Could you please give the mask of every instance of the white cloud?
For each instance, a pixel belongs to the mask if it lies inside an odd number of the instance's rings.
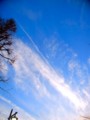
[[[77,84],[77,82],[78,80],[78,85],[79,83],[78,88],[79,86],[80,85],[84,85],[87,79],[87,84],[89,80],[89,70],[87,65],[85,64],[80,63],[80,61],[74,58],[70,58],[72,59],[68,61],[68,70],[70,74],[69,77],[70,75],[72,83],[76,84]],[[75,83],[75,82],[76,82],[76,83]]]
[[[36,21],[41,18],[42,14],[41,11],[35,11],[28,9],[23,9],[23,12],[30,20],[35,21]]]
[[[54,35],[49,38],[45,38],[44,43],[45,50],[47,50],[46,56],[51,58],[52,56],[52,58],[56,57],[58,51],[59,45],[59,44],[56,37]]]
[[[77,91],[75,87],[75,90],[70,87],[69,84],[66,83],[66,79],[61,74],[57,73],[54,69],[43,56],[39,51],[38,48],[36,53],[32,48],[22,42],[21,40],[17,40],[17,41],[15,46],[17,55],[17,59],[14,65],[15,71],[15,80],[16,88],[18,88],[24,91],[24,94],[26,94],[30,95],[30,92],[34,92],[32,93],[36,95],[36,98],[40,98],[44,97],[45,99],[47,101],[41,101],[44,100],[44,99],[39,99],[42,104],[44,104],[44,106],[42,106],[42,111],[44,112],[37,113],[40,117],[40,119],[38,120],[46,120],[44,119],[51,120],[57,120],[61,118],[64,120],[69,120],[68,116],[74,120],[76,119],[77,120],[75,116],[77,115],[77,112],[75,111],[82,110],[87,110],[85,109],[88,103],[86,97],[90,97],[88,95],[88,91],[83,89],[82,91],[78,90]],[[78,62],[71,60],[73,61],[69,61],[69,70],[72,71],[75,69],[79,68],[79,70],[81,69],[79,63],[76,63]],[[49,92],[49,87],[53,87],[56,92],[57,90],[57,94],[53,94],[54,93],[50,91]],[[62,104],[64,103],[68,104],[68,109]],[[85,99],[82,95],[82,92],[86,96]],[[54,103],[53,101],[53,95],[54,95],[55,99]],[[9,104],[12,104],[11,101],[9,101]],[[47,87],[46,83],[47,81],[48,85]],[[71,108],[73,112],[70,111]],[[59,98],[63,98],[64,99],[59,99]],[[50,103],[53,103],[51,106]],[[48,117],[47,114],[47,110],[48,112]],[[28,109],[30,109],[29,107],[28,105]],[[8,101],[3,100],[6,102]],[[36,48],[38,47],[36,46],[35,46]],[[59,96],[56,95],[59,94]],[[54,106],[55,104],[56,106],[56,107]],[[50,102],[45,102],[48,101]],[[23,105],[22,102],[21,104]],[[58,103],[57,101],[58,99]],[[69,112],[68,110],[69,108]],[[82,71],[81,72],[82,74]],[[38,102],[37,103],[38,105]],[[63,105],[60,105],[61,104]],[[35,107],[34,108],[35,110]],[[60,113],[62,114],[59,114]]]
[[[33,93],[36,89],[36,93],[38,91],[40,96],[47,95],[49,96],[49,94],[46,88],[43,84],[43,81],[41,84],[40,80],[42,76],[40,74],[33,66],[32,54],[29,48],[20,41],[19,40],[19,45],[20,45],[18,49],[18,41],[17,43],[17,52],[16,50],[17,54],[17,59],[15,64],[14,65],[16,73],[15,79],[16,85],[23,89],[28,94],[33,88],[34,86],[34,90]],[[26,54],[23,54],[24,53]]]
[[[37,53],[35,52],[30,48],[26,45],[24,44],[20,41],[18,41],[16,47],[17,45],[18,60],[16,62],[15,67],[14,65],[16,72],[16,77],[15,81],[16,81],[18,86],[21,88],[23,87],[23,89],[27,89],[27,85],[29,89],[30,88],[30,84],[26,84],[31,82],[30,81],[30,80],[34,82],[33,80],[37,80],[36,77],[34,78],[33,76],[36,76],[36,73],[40,74],[43,77],[48,81],[51,86],[53,86],[53,88],[65,97],[72,103],[74,104],[77,109],[84,109],[86,105],[86,103],[82,97],[77,93],[71,89],[69,85],[65,83],[65,81],[64,77],[62,77],[59,73],[58,75],[54,69],[53,69],[51,65],[46,62],[44,58]],[[42,83],[41,81],[41,84],[39,79],[38,81],[40,82],[38,82],[41,87]],[[45,87],[44,91],[45,90],[47,91],[46,93],[47,95],[48,91]],[[29,82],[26,82],[26,78],[27,80]]]
[[[88,58],[88,63],[90,66],[90,58]]]

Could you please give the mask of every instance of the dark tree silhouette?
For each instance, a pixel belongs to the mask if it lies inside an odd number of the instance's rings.
[[[13,38],[12,40],[13,35],[16,31],[16,25],[14,20],[12,19],[5,20],[1,18],[0,19],[0,83],[1,81],[4,82],[4,79],[2,79],[1,72],[1,71],[3,68],[2,64],[3,62],[7,62],[11,64],[13,64],[15,60],[15,57],[13,55],[13,51],[12,47],[13,43]]]

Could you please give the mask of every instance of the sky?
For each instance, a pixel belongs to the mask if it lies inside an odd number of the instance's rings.
[[[86,120],[81,117],[90,115],[90,58],[90,1],[88,0],[42,0],[17,0],[19,1],[13,0],[0,0],[0,17],[7,19],[12,18],[16,21],[17,30],[13,38],[14,43],[13,46],[14,53],[16,56],[16,60],[13,66],[5,65],[6,71],[3,71],[4,75],[10,79],[5,83],[0,83],[0,87],[3,87],[7,92],[0,89],[0,119],[5,120],[8,116],[12,108],[19,113],[17,115],[20,120]]]

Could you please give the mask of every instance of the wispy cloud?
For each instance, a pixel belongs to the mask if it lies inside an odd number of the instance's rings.
[[[46,79],[51,86],[58,92],[64,96],[66,98],[72,103],[74,104],[77,109],[84,109],[86,105],[86,102],[84,100],[79,94],[72,90],[72,89],[69,85],[65,83],[65,81],[64,77],[61,77],[63,76],[57,73],[56,72],[50,64],[46,63],[40,55],[31,49],[31,48],[24,44],[20,41],[18,41],[17,44],[17,51],[19,58],[18,56],[18,60],[17,60],[15,65],[16,77],[15,81],[17,82],[17,85],[23,89],[27,89],[27,87],[25,87],[25,83],[26,85],[26,86],[30,87],[30,84],[26,84],[26,78],[29,79],[28,82],[32,81],[32,79],[34,83],[35,79],[33,76],[36,76],[37,73],[41,75],[44,79]],[[45,90],[47,91],[46,94],[49,91],[47,90],[45,84],[44,87],[45,85]],[[38,79],[39,83],[39,85],[43,83],[41,82],[40,84],[40,79]],[[23,54],[24,53],[26,54]],[[28,90],[29,92],[29,89]]]
[[[58,120],[61,118],[67,120],[69,120],[68,115],[72,118],[72,120],[75,118],[76,120],[77,111],[80,110],[87,110],[85,109],[88,104],[87,97],[89,101],[90,96],[89,98],[88,90],[83,88],[81,92],[75,88],[75,90],[66,82],[66,78],[61,74],[56,72],[55,70],[48,62],[41,53],[35,44],[33,43],[35,47],[36,50],[33,49],[28,45],[22,42],[21,40],[17,39],[15,44],[15,48],[18,48],[14,51],[17,53],[17,59],[14,65],[15,72],[15,76],[14,80],[17,90],[19,87],[19,90],[23,90],[25,94],[29,96],[31,92],[35,95],[36,99],[39,98],[38,100],[40,100],[43,105],[43,106],[40,112],[35,114],[38,114],[39,118],[39,120],[45,119],[49,120],[53,119],[53,120],[57,119]],[[68,62],[68,67],[69,71],[74,71],[74,73],[78,72],[79,71],[75,71],[78,67],[79,69],[81,73],[84,73],[82,69],[81,71],[81,67],[79,63],[73,59],[72,60]],[[57,94],[54,94],[53,91],[51,93],[50,88],[51,87],[55,90]],[[66,105],[67,103],[69,108],[68,109],[65,105],[64,107],[64,102]],[[12,102],[10,101],[8,101],[8,104],[12,104]],[[7,101],[6,99],[3,99],[6,103]],[[85,97],[82,96],[82,92],[85,96]],[[45,102],[43,101],[44,99],[45,101]],[[18,109],[17,109],[18,111],[20,110]],[[69,109],[69,111],[66,110]],[[20,113],[22,113],[21,110]],[[27,115],[26,116],[28,119]],[[23,120],[24,116],[22,119]],[[57,100],[58,98],[58,102]],[[47,115],[48,113],[48,117]],[[70,110],[71,109],[73,110]]]
[[[29,11],[26,11],[26,13],[30,20],[34,20],[34,21],[38,20],[41,16],[41,12],[35,12],[31,10],[27,10]]]
[[[67,79],[74,81],[75,79],[74,77],[75,75],[80,79],[84,78],[85,80],[85,77],[81,75],[88,73],[84,71],[88,69],[84,66],[82,70],[82,68],[78,61],[75,59],[77,56],[65,43],[64,47],[67,48],[66,51],[66,52],[70,51],[73,55],[67,62],[67,69],[69,73],[70,71],[70,76],[72,76],[72,78],[69,77],[67,78],[63,75],[59,73],[57,73],[55,69],[51,66],[47,60],[42,54],[39,50],[35,43],[33,41],[30,35],[26,32],[22,26],[20,26],[23,31],[26,35],[32,44],[33,46],[33,48],[25,43],[22,42],[22,40],[17,39],[15,45],[15,51],[17,54],[17,59],[14,65],[15,72],[15,76],[14,80],[17,90],[19,87],[19,90],[23,90],[25,94],[29,96],[31,92],[34,96],[35,94],[36,99],[39,98],[38,101],[42,103],[39,104],[43,104],[42,109],[45,109],[37,113],[39,116],[39,120],[42,120],[42,116],[43,116],[43,120],[45,119],[49,120],[54,119],[60,119],[60,117],[63,119],[68,120],[67,115],[71,116],[72,119],[77,118],[74,116],[78,113],[75,111],[82,110],[80,111],[85,110],[85,109],[88,104],[87,97],[89,101],[89,99],[88,91],[84,86],[81,92],[80,89],[78,89],[77,90],[75,86],[73,90],[73,86],[71,83],[70,85],[68,81],[67,83]],[[68,104],[69,110],[69,111],[67,111],[67,107],[63,105],[65,104],[63,103]],[[54,42],[51,43],[53,43],[50,47],[51,50],[51,47],[53,52],[53,48]],[[57,98],[60,101],[58,102],[57,103]],[[59,115],[59,113],[62,113],[62,115]],[[53,91],[56,93],[55,95],[53,92]],[[72,109],[72,113],[70,110],[70,109]],[[47,118],[47,116],[48,112],[49,114]],[[58,43],[57,46],[55,47],[58,47]],[[54,49],[55,51],[57,48]],[[49,90],[52,89],[52,91]],[[82,96],[85,95],[85,97]],[[58,109],[58,110],[55,109],[59,108]],[[63,47],[62,50],[63,52]],[[45,103],[44,101],[45,99]]]
[[[90,66],[90,58],[88,58],[88,61],[87,61]]]
[[[59,46],[57,39],[58,38],[54,35],[49,38],[45,38],[44,43],[45,50],[47,50],[46,56],[51,58],[55,58],[57,54]]]

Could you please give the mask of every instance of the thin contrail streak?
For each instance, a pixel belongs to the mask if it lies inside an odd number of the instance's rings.
[[[44,59],[46,63],[50,65],[47,60],[40,51],[36,44],[34,42],[31,37],[26,31],[23,26],[19,23],[20,24],[18,24],[21,29],[29,39],[32,43],[37,51],[41,56],[43,59],[43,61]]]
[[[40,58],[41,56],[40,60],[42,60],[41,63],[42,61],[44,65],[46,65],[45,71],[46,69],[47,71],[47,76],[46,73],[42,73],[37,66],[36,66],[40,73],[41,74],[47,79],[48,79],[51,85],[60,93],[64,96],[66,96],[77,108],[82,107],[80,105],[80,100],[78,99],[78,95],[75,94],[77,93],[75,93],[71,90],[71,86],[69,86],[66,82],[65,84],[64,78],[58,75],[57,70],[56,72],[52,65],[50,65],[50,62],[49,64],[47,60],[40,51],[37,46],[34,42],[31,37],[21,25],[19,24],[20,27],[25,34],[33,44],[39,55]],[[50,74],[54,73],[56,77],[62,81],[63,81],[63,85],[65,86],[60,86],[62,85],[58,82],[57,81],[55,83],[54,79],[56,80],[56,78],[52,78],[53,76]],[[69,94],[68,96],[65,92],[67,91]],[[73,97],[71,96],[74,96],[75,100],[71,98]],[[77,106],[76,104],[76,100],[78,104]],[[84,103],[82,100],[81,102]],[[65,88],[65,90],[63,89]],[[50,77],[51,76],[51,79]],[[64,93],[63,91],[64,90]]]
[[[37,51],[40,52],[38,48],[34,42],[33,41],[31,37],[26,31],[20,23],[19,25],[20,27],[25,34],[33,44]]]

